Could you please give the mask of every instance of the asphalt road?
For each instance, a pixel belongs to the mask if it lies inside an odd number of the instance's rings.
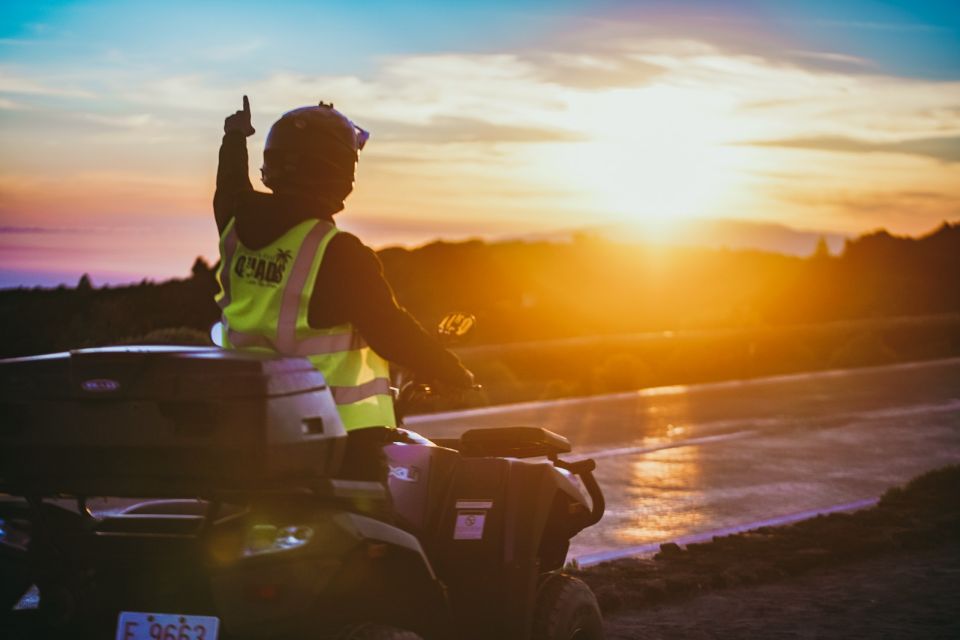
[[[696,536],[875,498],[888,488],[932,468],[960,461],[960,359],[783,376],[745,381],[651,389],[607,396],[505,406],[407,419],[407,426],[429,437],[452,437],[469,428],[526,425],[542,426],[569,437],[577,454],[590,454],[598,460],[597,476],[607,496],[607,512],[602,522],[574,539],[570,557],[589,561],[612,551],[643,548],[655,543]]]

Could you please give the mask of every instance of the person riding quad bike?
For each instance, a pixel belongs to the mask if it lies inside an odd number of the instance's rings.
[[[419,378],[462,389],[473,386],[473,375],[398,303],[375,253],[355,236],[337,229],[333,219],[353,189],[356,163],[369,134],[327,103],[297,108],[283,115],[271,128],[265,142],[262,181],[273,193],[255,192],[249,179],[246,138],[254,134],[249,99],[243,96],[243,108],[225,119],[213,207],[220,238],[219,292],[216,299],[222,311],[222,346],[231,349],[248,349],[308,357],[329,383],[343,423],[350,436],[344,470],[359,477],[370,476],[370,451],[384,442],[384,429],[397,427],[390,387],[388,361],[415,372]]]
[[[350,640],[603,640],[602,613],[588,585],[563,572],[572,537],[601,520],[605,503],[592,458],[563,459],[573,448],[566,438],[539,427],[471,428],[435,443],[393,426],[433,379],[468,386],[473,376],[398,307],[373,253],[349,234],[338,233],[331,219],[352,187],[353,166],[366,135],[329,105],[298,109],[280,118],[267,141],[264,180],[274,194],[255,193],[246,176],[245,136],[253,133],[248,102],[226,122],[215,207],[221,235],[222,343],[230,349],[123,345],[0,361],[0,513],[1,630],[4,638],[228,639],[323,638]],[[396,359],[424,376],[407,378],[394,408],[388,387],[386,358]],[[463,336],[472,317],[455,313],[437,327],[441,336]]]

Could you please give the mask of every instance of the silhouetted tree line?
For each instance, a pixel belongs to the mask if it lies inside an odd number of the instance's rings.
[[[3,337],[0,349],[4,357],[51,352],[83,347],[141,341],[167,343],[171,342],[204,343],[208,340],[209,328],[219,317],[219,310],[212,299],[218,289],[213,269],[199,257],[193,266],[191,277],[156,283],[145,280],[136,285],[94,288],[88,275],[84,274],[75,288],[23,288],[0,291],[0,333]]]
[[[830,256],[823,245],[808,259],[756,251],[673,248],[621,244],[584,234],[568,242],[438,242],[416,249],[387,248],[379,253],[388,276],[400,300],[425,326],[432,326],[448,310],[466,310],[478,315],[477,343],[495,343],[666,330],[745,329],[856,319],[960,312],[960,224],[947,224],[920,238],[896,237],[881,231],[849,241],[840,256]],[[124,342],[204,342],[220,313],[212,299],[217,290],[214,268],[198,258],[188,279],[96,289],[85,275],[75,288],[0,290],[0,354],[5,357]]]
[[[478,316],[477,342],[488,343],[667,330],[773,326],[880,317],[933,314],[960,311],[960,224],[944,224],[931,234],[918,238],[893,237],[884,230],[849,241],[839,257],[830,256],[824,243],[809,259],[757,251],[627,245],[584,235],[569,243],[435,243],[415,250],[387,249],[379,254],[403,304],[425,323],[432,324],[450,309],[466,309]]]

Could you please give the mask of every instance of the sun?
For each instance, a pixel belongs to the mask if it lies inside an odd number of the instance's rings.
[[[730,185],[731,179],[724,162],[726,149],[701,141],[663,136],[650,136],[638,140],[600,141],[584,144],[578,151],[580,167],[575,171],[578,184],[595,205],[598,213],[606,214],[611,220],[651,226],[668,225],[670,221],[709,214]]]
[[[653,232],[669,228],[674,222],[693,217],[710,217],[720,213],[728,196],[738,187],[743,149],[728,142],[736,137],[741,127],[726,100],[703,91],[678,87],[661,86],[641,89],[607,91],[587,99],[584,104],[571,106],[566,125],[583,133],[583,140],[555,146],[544,160],[554,181],[577,196],[602,221],[639,227]]]

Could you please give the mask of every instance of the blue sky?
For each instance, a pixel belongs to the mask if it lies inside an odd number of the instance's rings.
[[[547,2],[419,3],[413,6],[384,2],[278,2],[23,2],[4,10],[2,35],[15,42],[4,43],[4,58],[39,64],[63,65],[66,55],[87,60],[108,59],[117,51],[140,62],[171,68],[205,66],[225,70],[219,63],[231,54],[243,59],[244,69],[236,69],[238,75],[274,69],[350,72],[365,70],[377,56],[448,50],[472,50],[522,45],[549,28],[551,23],[577,14],[566,9],[577,3],[559,1]]]
[[[664,33],[702,32],[717,29],[717,38],[724,38],[723,24],[751,29],[755,25],[781,39],[781,45],[800,45],[876,60],[884,71],[921,77],[960,78],[960,2],[895,2],[815,0],[784,2],[769,1],[575,2],[560,0],[548,2],[489,0],[481,2],[311,2],[278,0],[271,2],[56,2],[38,1],[4,3],[0,25],[0,51],[5,60],[55,65],[111,59],[118,51],[141,63],[150,63],[171,68],[222,61],[225,56],[250,51],[237,75],[280,67],[298,70],[351,72],[365,70],[377,56],[416,52],[463,51],[535,48],[550,40],[552,34],[594,21],[629,21],[642,31]]]

